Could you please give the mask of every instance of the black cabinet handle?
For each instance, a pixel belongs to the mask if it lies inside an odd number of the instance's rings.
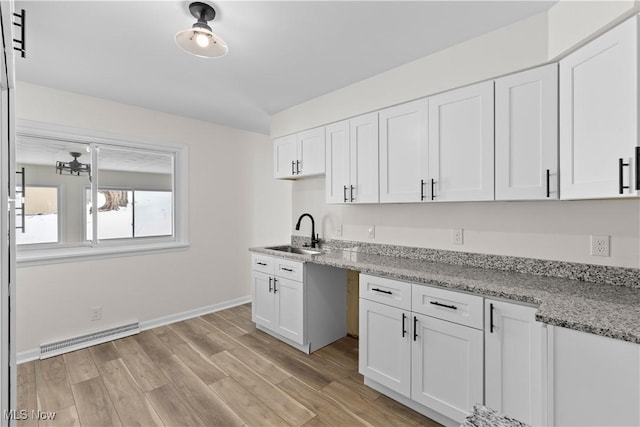
[[[640,147],[636,147],[636,191],[640,191]]]
[[[416,341],[418,336],[417,331],[417,318],[418,317],[414,316],[413,327],[414,334],[413,335],[413,340]]]
[[[372,288],[372,291],[376,291],[377,292],[391,295],[393,293],[390,291],[388,291],[377,288]]]
[[[403,313],[402,316],[402,337],[406,337],[406,331],[407,333],[405,325],[406,317],[407,317],[405,313]]]
[[[550,169],[546,169],[546,197],[549,198],[550,196]]]
[[[273,278],[273,292],[274,294],[277,293],[276,282],[277,284],[277,278]]]
[[[295,161],[291,161],[291,174],[294,175],[295,175]]]
[[[296,160],[296,174],[300,174],[300,161],[298,160]]]
[[[424,195],[424,185],[425,183],[423,179],[421,179],[420,182],[420,200],[423,201],[425,196]]]
[[[431,200],[434,200],[436,196],[435,195],[435,179],[431,179]]]
[[[285,267],[281,267],[281,270],[289,272],[293,272],[293,269],[292,269]]]
[[[447,308],[455,310],[457,310],[457,307],[453,305],[448,305],[440,303],[436,301],[430,301],[430,304],[435,305],[441,307]]]
[[[494,327],[493,320],[494,306],[491,302],[490,305],[490,311],[489,315],[490,319],[489,318],[490,328],[490,333],[493,333],[493,329]]]
[[[354,202],[354,198],[353,195],[354,187],[353,185],[350,185],[350,202]]]
[[[272,292],[272,280],[273,280],[270,276],[269,278],[269,292]]]
[[[265,266],[268,264],[261,262],[257,262],[256,264],[263,266]]]
[[[347,188],[346,184],[343,188],[343,195],[344,201],[346,204],[347,200],[347,196],[346,194]]]
[[[623,194],[624,190],[625,189],[629,189],[630,187],[624,185],[624,177],[623,168],[629,166],[629,163],[625,163],[623,159],[624,158],[619,158],[619,194]]]

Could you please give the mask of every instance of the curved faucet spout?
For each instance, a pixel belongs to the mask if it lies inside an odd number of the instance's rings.
[[[317,234],[315,232],[315,223],[314,219],[311,214],[307,213],[303,213],[298,219],[298,220],[296,224],[295,229],[298,230],[300,229],[301,220],[305,217],[309,217],[311,221],[312,226],[311,233],[311,248],[315,248],[317,243],[319,243],[319,238]]]

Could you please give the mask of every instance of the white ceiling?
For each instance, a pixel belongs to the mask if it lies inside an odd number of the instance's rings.
[[[308,100],[548,9],[555,1],[287,1],[221,1],[213,4],[219,14],[210,26],[229,44],[229,55],[215,59],[201,59],[183,52],[174,42],[175,33],[191,26],[196,21],[188,12],[188,1],[24,1],[16,1],[16,9],[25,8],[27,12],[27,59],[17,58],[17,79],[257,132],[268,133],[270,115]]]

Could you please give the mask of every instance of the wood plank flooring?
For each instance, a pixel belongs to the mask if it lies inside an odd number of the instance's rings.
[[[357,371],[358,355],[358,340],[346,337],[310,355],[306,355],[257,330],[250,317],[249,304],[143,332],[133,336],[44,360],[18,365],[17,410],[26,410],[30,417],[18,421],[17,426],[257,426],[440,426],[434,422],[365,386]],[[35,411],[57,413],[55,419],[37,419]]]

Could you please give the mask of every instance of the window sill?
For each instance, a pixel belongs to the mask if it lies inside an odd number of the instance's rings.
[[[147,255],[185,250],[189,248],[189,242],[159,242],[132,244],[95,246],[97,247],[86,246],[31,250],[17,250],[16,263],[17,268],[44,265],[124,257],[128,256]]]

